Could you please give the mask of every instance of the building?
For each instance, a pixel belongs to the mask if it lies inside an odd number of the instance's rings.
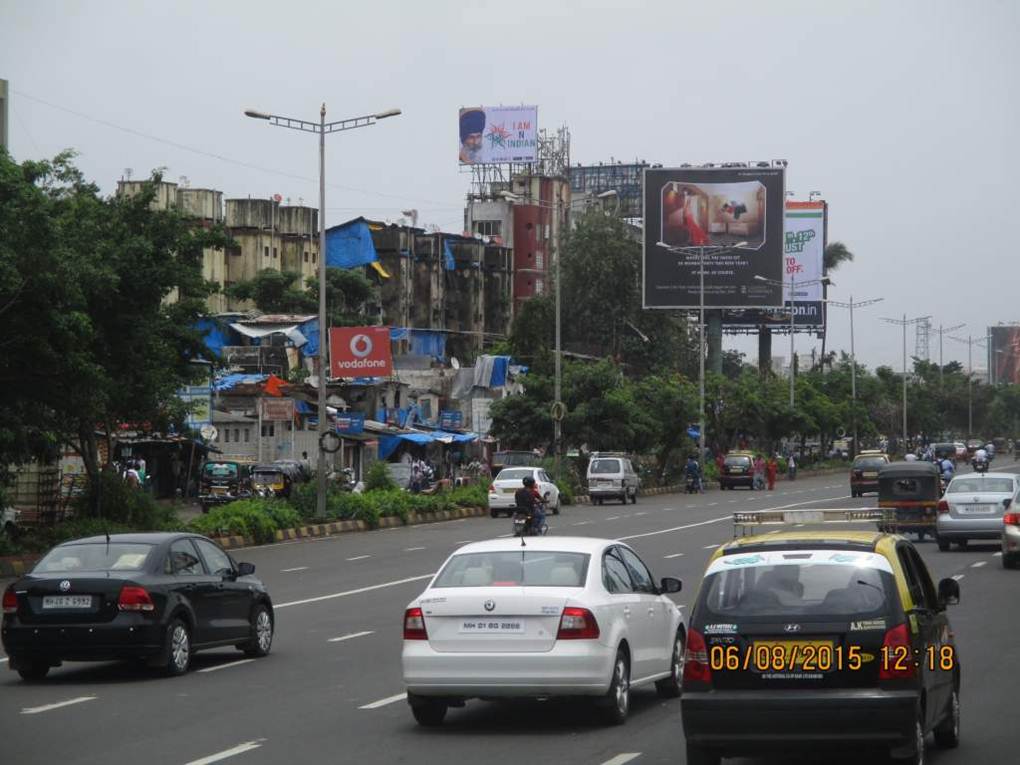
[[[626,218],[643,218],[642,193],[644,168],[657,167],[661,165],[650,165],[643,160],[625,164],[611,158],[609,162],[601,162],[589,165],[576,164],[569,168],[569,176],[571,191],[575,198],[582,197],[597,198],[601,195],[613,192],[617,203],[616,214]]]

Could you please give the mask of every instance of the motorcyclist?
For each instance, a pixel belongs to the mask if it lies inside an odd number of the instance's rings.
[[[941,473],[942,479],[947,486],[954,476],[955,468],[951,459],[943,458],[939,463],[939,468]]]
[[[545,515],[541,500],[536,491],[536,482],[532,476],[526,476],[522,482],[522,487],[515,492],[515,503],[517,511],[527,515],[532,528],[537,534],[545,526]]]
[[[978,471],[978,465],[980,464],[986,467],[988,465],[989,459],[987,451],[983,447],[979,447],[974,453],[972,461],[972,466]]]
[[[693,482],[695,490],[702,492],[701,469],[699,463],[694,454],[690,454],[685,467],[685,474],[688,480]]]

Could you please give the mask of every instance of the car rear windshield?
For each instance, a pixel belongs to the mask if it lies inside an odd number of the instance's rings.
[[[35,566],[32,573],[54,573],[59,572],[141,570],[154,546],[146,543],[99,542],[95,543],[61,545],[51,550]]]
[[[269,481],[278,482],[283,480],[284,474],[282,470],[259,470],[254,473],[254,479],[261,481]]]
[[[742,455],[740,456],[734,456],[726,457],[724,463],[727,466],[746,466],[750,464],[751,460],[749,456]]]
[[[884,466],[887,462],[880,458],[858,458],[853,464],[853,468],[874,469],[878,469]]]
[[[514,469],[504,469],[498,474],[496,480],[521,480],[526,477],[533,477],[534,472],[531,468],[525,469],[518,468]]]
[[[236,463],[207,463],[204,468],[204,474],[209,477],[214,477],[218,478],[225,477],[236,477],[238,470]]]
[[[948,488],[948,493],[996,493],[1011,494],[1014,488],[1012,479],[994,477],[981,479],[982,478],[959,478],[951,482]]]
[[[621,464],[619,459],[597,459],[592,461],[589,470],[589,474],[612,474],[621,472]]]
[[[435,579],[432,588],[458,587],[523,586],[550,587],[584,587],[590,555],[584,553],[541,551],[494,551],[454,555]]]
[[[788,563],[777,565],[739,567],[709,575],[705,589],[704,606],[713,619],[717,618],[729,621],[766,621],[780,619],[797,619],[812,621],[883,614],[889,611],[890,593],[895,591],[892,576],[876,568],[814,562],[806,564]]]

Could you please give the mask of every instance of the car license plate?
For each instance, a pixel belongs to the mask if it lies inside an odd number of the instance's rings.
[[[227,487],[212,487],[212,495],[222,495],[227,493]]]
[[[877,472],[863,472],[862,477],[867,478],[877,478],[878,474]]]
[[[523,621],[519,619],[483,619],[478,620],[464,620],[459,630],[461,634],[520,634],[525,632]]]
[[[969,506],[963,506],[959,507],[959,511],[963,514],[989,514],[993,512],[996,506],[992,505],[971,505]]]
[[[729,473],[734,474],[739,474],[744,472],[742,468],[729,468]]]
[[[513,488],[505,488],[502,490],[503,494],[507,494],[510,495],[515,494],[516,490]]]
[[[832,641],[754,641],[753,646],[756,655],[759,650],[767,651],[774,657],[762,660],[760,670],[782,671],[791,669],[791,662],[799,668],[807,658],[814,663],[818,663],[818,650],[824,647],[831,651],[833,645]],[[776,648],[781,648],[783,652],[783,659],[775,658],[773,652]],[[750,663],[754,666],[754,660]]]
[[[92,604],[92,596],[88,595],[77,595],[71,596],[63,595],[61,596],[44,596],[42,605],[44,609],[84,609],[91,608]]]

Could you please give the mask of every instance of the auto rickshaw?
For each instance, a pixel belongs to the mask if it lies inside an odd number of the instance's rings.
[[[916,533],[919,540],[928,535],[935,537],[937,506],[942,494],[941,476],[937,467],[932,463],[917,461],[892,463],[880,468],[878,478],[879,506],[884,512],[884,517],[878,524],[878,531],[890,533]]]
[[[286,498],[290,497],[293,484],[304,480],[297,465],[283,462],[257,464],[252,471],[252,482],[256,496]]]

